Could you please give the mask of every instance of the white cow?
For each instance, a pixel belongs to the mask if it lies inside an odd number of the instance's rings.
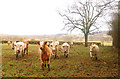
[[[58,53],[58,49],[59,43],[58,41],[53,41],[50,45],[50,47],[52,51],[52,57],[53,55],[56,59]]]
[[[66,43],[63,43],[61,47],[62,51],[64,54],[64,56],[68,57],[70,46],[69,44],[65,42]]]
[[[25,43],[21,42],[16,42],[18,43],[14,42],[14,50],[16,55],[16,59],[17,59],[19,54],[21,55],[21,53],[23,57],[24,55],[24,50],[26,47]]]
[[[99,47],[97,45],[93,45],[89,47],[90,49],[90,56],[92,60],[93,58],[94,57],[95,57],[97,61],[97,54],[99,51]]]

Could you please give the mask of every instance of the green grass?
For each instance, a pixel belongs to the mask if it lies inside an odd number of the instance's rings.
[[[98,54],[98,59],[97,61],[93,60],[93,62],[90,58],[89,52],[89,48],[81,45],[74,45],[73,48],[70,49],[70,53],[68,58],[65,58],[61,52],[59,50],[59,58],[55,59],[51,59],[51,63],[50,65],[51,71],[48,71],[46,67],[44,72],[41,68],[41,63],[38,59],[38,46],[36,45],[29,45],[29,56],[25,55],[25,57],[19,56],[19,59],[17,60],[15,60],[14,50],[11,49],[11,46],[5,45],[6,44],[2,45],[2,76],[5,77],[111,77],[118,76],[118,55],[117,53],[113,51],[112,47],[100,47],[100,51]]]

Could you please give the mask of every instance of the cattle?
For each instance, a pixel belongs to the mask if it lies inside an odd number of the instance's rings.
[[[8,46],[9,46],[11,42],[9,40],[8,42]]]
[[[26,53],[28,56],[28,45],[29,43],[27,41],[23,41],[24,45],[24,54],[26,50],[27,53]]]
[[[52,57],[53,55],[55,59],[56,58],[58,53],[58,49],[59,43],[58,41],[52,41],[52,43],[50,45],[51,51],[52,49]]]
[[[41,60],[42,68],[43,72],[44,70],[44,65],[46,68],[46,63],[47,61],[48,71],[50,71],[50,59],[52,51],[47,45],[47,41],[41,41],[37,43],[39,44],[38,53],[40,58],[39,59]]]
[[[18,59],[18,55],[20,54],[21,56],[21,53],[23,57],[24,56],[24,52],[25,46],[24,48],[25,44],[22,42],[16,42],[18,43],[14,42],[14,50],[16,55],[16,59]]]
[[[66,41],[65,43],[63,43],[61,47],[62,51],[64,54],[65,57],[66,55],[66,59],[68,57],[70,46]]]
[[[70,47],[72,48],[73,44],[72,40],[70,43]]]
[[[99,51],[99,47],[96,45],[92,45],[88,48],[90,48],[90,55],[91,59],[95,58],[97,61],[97,54]]]

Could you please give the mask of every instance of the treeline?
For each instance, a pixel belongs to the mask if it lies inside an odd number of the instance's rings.
[[[120,14],[118,13],[114,13],[113,16],[111,23],[111,26],[112,30],[110,30],[108,34],[112,36],[113,40],[113,47],[120,49],[120,21],[119,17],[120,19]]]
[[[89,46],[93,44],[95,44],[99,46],[103,45],[102,44],[101,42],[88,42],[88,44]],[[76,45],[84,45],[86,43],[84,42],[73,42],[75,46]],[[37,44],[38,41],[28,41],[29,44]],[[5,44],[9,43],[7,42],[9,41],[0,41],[0,43]],[[59,45],[61,45],[66,41],[59,41]],[[52,43],[52,41],[47,41],[50,43]],[[71,44],[71,42],[66,42],[69,44]],[[12,44],[12,41],[9,42]]]

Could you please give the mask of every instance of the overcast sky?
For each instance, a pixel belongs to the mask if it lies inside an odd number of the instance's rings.
[[[75,1],[73,0],[0,0],[0,33],[4,34],[21,35],[37,35],[52,34],[67,33],[65,29],[64,31],[60,30],[64,27],[63,21],[63,17],[62,19],[60,15],[59,15],[57,11],[59,10],[63,10],[65,9]],[[78,31],[77,33],[79,33]]]

